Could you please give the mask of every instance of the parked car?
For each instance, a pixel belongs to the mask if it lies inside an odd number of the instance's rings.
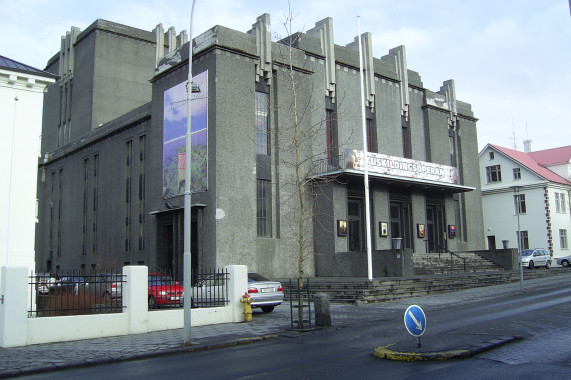
[[[225,273],[215,273],[197,281],[192,287],[191,298],[191,308],[204,307],[213,307],[224,306],[227,304],[228,298],[227,279]]]
[[[566,256],[558,258],[556,262],[557,262],[557,264],[562,266],[565,267],[569,267],[571,262],[571,254],[570,256]]]
[[[54,288],[56,292],[65,292],[63,291],[72,292],[77,294],[81,291],[85,291],[86,287],[88,284],[82,276],[65,276],[56,281]]]
[[[550,253],[546,249],[540,248],[530,249],[522,251],[520,255],[520,259],[521,265],[530,269],[535,267],[544,266],[549,269],[551,265],[551,257]]]
[[[184,288],[170,276],[163,274],[148,274],[148,306],[150,310],[161,306],[182,306],[183,292]]]
[[[122,274],[114,273],[101,273],[86,278],[86,282],[89,284],[88,288],[92,292],[108,301],[116,300],[122,298],[122,286],[123,278]]]
[[[274,307],[280,305],[284,299],[283,288],[280,282],[269,281],[267,278],[257,273],[248,273],[248,293],[252,299],[252,307],[257,307],[261,308],[263,312],[268,313],[273,311]]]
[[[56,277],[48,273],[36,273],[35,276],[36,287],[38,294],[42,295],[49,294],[54,287],[56,283]]]

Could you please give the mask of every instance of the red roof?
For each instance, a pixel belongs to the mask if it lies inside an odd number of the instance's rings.
[[[567,185],[571,185],[571,183],[562,177],[545,167],[544,165],[554,164],[564,162],[568,162],[571,157],[571,146],[527,153],[503,147],[497,145],[489,144],[491,146],[534,172],[548,181],[559,183]],[[564,159],[565,155],[568,159]]]
[[[571,146],[568,146],[527,153],[539,164],[543,166],[547,166],[555,164],[568,163],[571,161]]]

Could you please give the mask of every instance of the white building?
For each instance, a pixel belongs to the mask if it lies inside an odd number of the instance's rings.
[[[504,243],[507,248],[517,248],[518,215],[517,208],[519,204],[519,230],[521,234],[521,248],[547,248],[554,258],[570,255],[568,235],[571,230],[570,196],[571,186],[571,146],[557,148],[534,152],[530,151],[530,142],[527,142],[525,152],[488,144],[479,154],[484,226],[488,249],[504,248]]]
[[[36,212],[36,189],[38,166],[38,155],[40,151],[40,137],[42,121],[43,93],[47,85],[55,82],[55,76],[51,74],[20,63],[0,55],[0,172],[3,178],[0,184],[0,241],[0,266],[24,266],[34,270],[35,255],[34,251]]]

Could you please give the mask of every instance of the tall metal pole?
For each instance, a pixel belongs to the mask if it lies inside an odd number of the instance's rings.
[[[517,239],[518,253],[518,257],[520,276],[520,290],[522,291],[524,290],[523,277],[523,266],[521,254],[521,242],[520,219],[520,198],[519,200],[520,186],[512,186],[514,193],[515,198],[514,199],[515,207],[517,218]]]
[[[365,100],[364,77],[363,70],[362,47],[361,37],[360,16],[358,16],[358,31],[359,53],[360,77],[362,116],[363,138],[364,171],[365,204],[366,219],[365,217],[366,229],[367,261],[368,267],[368,277],[369,281],[373,281],[372,266],[371,234],[370,211],[369,184],[368,167],[368,140],[366,124],[365,105]]]
[[[188,73],[187,88],[187,114],[186,137],[185,182],[184,201],[184,247],[183,268],[184,304],[184,315],[183,336],[185,344],[190,344],[191,340],[191,301],[192,285],[191,278],[192,274],[191,253],[191,175],[191,152],[192,148],[191,133],[191,121],[192,107],[191,103],[192,89],[192,83],[193,79],[192,74],[193,45],[192,38],[192,31],[194,8],[196,0],[192,0],[189,31]]]

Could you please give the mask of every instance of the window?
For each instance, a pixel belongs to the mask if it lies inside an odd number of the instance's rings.
[[[525,195],[523,194],[514,195],[515,212],[521,214],[525,214],[526,212],[526,208]]]
[[[125,144],[125,191],[124,214],[125,224],[124,233],[125,251],[131,251],[131,237],[130,233],[131,217],[131,206],[130,204],[132,199],[131,195],[132,185],[132,157],[133,145],[131,140],[127,140]]]
[[[556,191],[555,196],[555,204],[556,212],[559,213],[566,213],[567,211],[566,193],[557,193]]]
[[[333,123],[334,111],[327,109],[326,112],[326,142],[327,146],[326,147],[328,164],[333,166],[334,158],[334,144],[333,127]]]
[[[450,164],[451,166],[455,167],[457,166],[456,161],[456,155],[455,140],[454,136],[449,136],[449,140],[450,156]]]
[[[522,250],[529,249],[528,231],[520,231],[520,249]]]
[[[258,179],[257,182],[257,237],[271,237],[271,181]]]
[[[495,166],[490,166],[486,167],[486,171],[487,183],[500,182],[501,182],[501,169],[500,165],[493,165]]]
[[[514,168],[513,171],[513,178],[514,180],[518,180],[521,179],[521,169],[519,168]]]
[[[268,109],[269,101],[269,97],[267,93],[256,91],[255,96],[256,140],[256,153],[262,155],[269,155],[269,114]]]
[[[567,230],[563,229],[561,229],[559,230],[560,240],[560,248],[563,249],[568,249]]]
[[[376,152],[374,137],[373,132],[374,125],[373,124],[373,120],[367,117],[366,122],[367,143],[367,151],[370,152]]]
[[[494,152],[489,152],[489,160],[494,160]]]

